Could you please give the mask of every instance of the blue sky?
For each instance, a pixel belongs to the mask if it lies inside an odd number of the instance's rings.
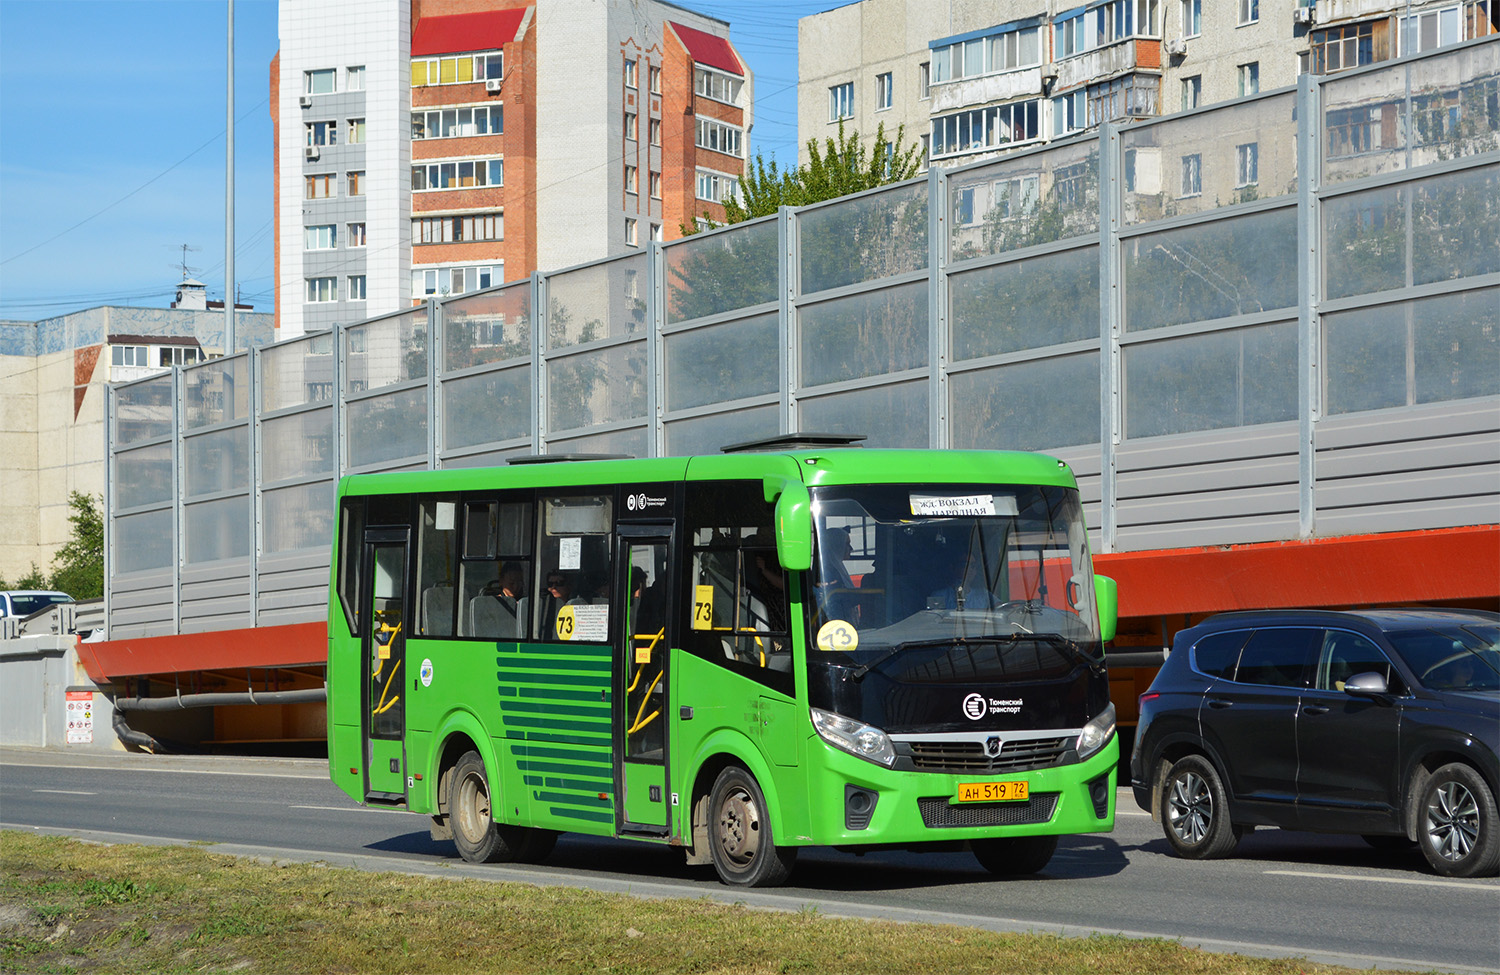
[[[191,274],[206,283],[213,299],[224,293],[226,5],[222,0],[0,0],[0,320],[33,320],[102,304],[165,306],[171,301],[185,255]],[[269,64],[278,47],[276,0],[236,0],[236,273],[241,299],[269,312],[274,291],[272,138],[269,110]],[[681,5],[730,22],[732,36],[756,77],[756,118],[750,148],[785,166],[796,162],[796,27],[798,18],[842,5],[849,0],[677,0]]]

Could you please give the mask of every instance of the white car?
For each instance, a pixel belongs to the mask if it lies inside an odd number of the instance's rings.
[[[0,591],[0,617],[18,617],[25,618],[42,611],[55,604],[76,602],[72,597],[64,592],[35,590]]]

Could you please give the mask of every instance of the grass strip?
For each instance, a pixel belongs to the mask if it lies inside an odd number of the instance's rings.
[[[1280,975],[1351,972],[1355,970],[1304,962],[1207,953],[1169,940],[1000,934],[959,927],[828,918],[811,909],[796,913],[761,911],[703,900],[650,900],[578,889],[362,872],[310,864],[269,864],[188,847],[99,846],[61,837],[0,831],[0,971],[38,973],[98,971],[125,973],[579,973],[886,973],[1139,973]]]

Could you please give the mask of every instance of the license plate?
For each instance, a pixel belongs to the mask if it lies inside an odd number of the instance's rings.
[[[1001,782],[959,783],[956,798],[958,802],[979,802],[1024,801],[1029,798],[1029,783],[1025,781],[999,781]]]

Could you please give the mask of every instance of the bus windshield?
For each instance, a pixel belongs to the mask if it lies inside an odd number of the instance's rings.
[[[1033,680],[1063,677],[1081,666],[1103,669],[1092,570],[1081,506],[1075,489],[1032,485],[865,485],[813,489],[813,506],[817,543],[811,578],[809,658],[813,665],[851,668],[856,681],[875,669],[891,680],[914,683]]]

